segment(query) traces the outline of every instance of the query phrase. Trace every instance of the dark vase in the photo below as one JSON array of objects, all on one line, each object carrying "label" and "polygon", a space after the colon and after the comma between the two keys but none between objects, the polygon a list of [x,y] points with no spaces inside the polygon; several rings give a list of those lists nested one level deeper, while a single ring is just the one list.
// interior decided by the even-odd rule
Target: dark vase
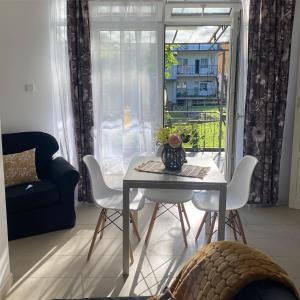
[{"label": "dark vase", "polygon": [[186,160],[186,155],[184,150],[181,146],[177,148],[172,148],[169,144],[165,144],[161,154],[161,158],[163,163],[164,163],[166,169],[169,170],[175,171],[176,170],[181,170],[182,166]]}]

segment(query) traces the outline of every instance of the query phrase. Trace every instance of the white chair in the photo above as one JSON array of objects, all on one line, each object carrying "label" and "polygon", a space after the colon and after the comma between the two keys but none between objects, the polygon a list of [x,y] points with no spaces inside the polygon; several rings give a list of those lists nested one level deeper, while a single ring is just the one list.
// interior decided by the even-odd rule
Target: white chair
[{"label": "white chair", "polygon": [[[102,238],[103,234],[105,228],[112,223],[122,230],[115,222],[122,215],[123,205],[123,193],[122,191],[109,188],[106,184],[103,177],[102,172],[97,160],[91,155],[85,155],[83,160],[88,170],[91,183],[93,200],[97,207],[102,207],[93,236],[90,247],[87,259],[89,260],[91,256],[97,236],[100,232],[100,239]],[[133,229],[139,241],[141,239],[138,230],[136,222],[134,217],[132,211],[137,211],[143,208],[145,202],[143,194],[137,191],[135,191],[130,193],[130,220],[133,226]],[[130,244],[130,258],[133,263],[132,248]],[[106,214],[108,210],[112,210],[114,212],[110,215]],[[106,226],[105,224],[108,218],[109,222]]]},{"label": "white chair", "polygon": [[[244,243],[247,243],[241,220],[238,211],[241,208],[247,203],[249,196],[251,179],[255,167],[258,161],[255,157],[246,155],[239,163],[234,172],[231,182],[227,185],[227,190],[226,209],[229,213],[226,224],[232,228],[235,240],[237,240],[237,233],[241,236]],[[211,228],[208,238],[208,243],[210,243],[214,230],[215,222],[218,214],[219,204],[219,192],[209,191],[195,191],[192,202],[193,202],[194,206],[200,210],[204,210],[205,212],[204,216],[197,232],[195,240],[197,240],[210,212],[213,212]]]},{"label": "white chair", "polygon": [[[185,226],[184,221],[184,217],[189,229],[190,225],[188,218],[184,205],[185,202],[192,200],[193,196],[193,190],[185,190],[163,189],[145,189],[144,196],[151,201],[156,203],[153,212],[152,216],[146,237],[145,243],[148,243],[155,221],[158,217],[167,211],[171,212],[177,219],[177,217],[170,211],[171,210],[164,205],[167,204],[171,204],[172,206],[176,205],[178,209],[179,218],[181,225],[185,246],[187,247],[187,242]],[[157,215],[159,208],[165,209]]]}]

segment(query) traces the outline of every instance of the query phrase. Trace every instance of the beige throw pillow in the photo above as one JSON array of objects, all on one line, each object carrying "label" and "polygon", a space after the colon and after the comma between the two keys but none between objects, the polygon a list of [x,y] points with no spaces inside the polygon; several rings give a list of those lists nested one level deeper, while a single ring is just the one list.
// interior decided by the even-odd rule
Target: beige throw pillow
[{"label": "beige throw pillow", "polygon": [[35,158],[35,149],[31,149],[26,151],[18,153],[5,155],[3,157],[4,167],[5,187],[7,187],[29,182],[38,181],[38,178],[36,173]]}]

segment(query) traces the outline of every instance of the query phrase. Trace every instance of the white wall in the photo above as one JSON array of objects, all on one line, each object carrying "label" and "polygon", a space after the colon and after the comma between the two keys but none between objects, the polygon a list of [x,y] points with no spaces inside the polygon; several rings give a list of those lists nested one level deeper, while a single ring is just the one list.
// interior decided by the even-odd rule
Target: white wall
[{"label": "white wall", "polygon": [[288,203],[289,195],[290,174],[291,166],[292,148],[293,134],[294,112],[297,88],[297,76],[298,58],[300,46],[300,0],[296,0],[296,5],[294,21],[291,49],[290,69],[289,74],[289,84],[288,91],[286,112],[284,132],[282,153],[281,164],[280,176],[279,181],[279,205],[285,205]]},{"label": "white wall", "polygon": [[[9,252],[7,234],[7,225],[6,210],[6,206],[4,188],[3,162],[2,157],[2,148],[1,135],[0,136],[0,230],[0,286],[0,300],[2,298],[9,287],[10,282],[11,284],[11,278],[9,256]],[[1,127],[0,132],[1,133]]]},{"label": "white wall", "polygon": [[[10,132],[36,130],[44,131],[52,133],[52,111],[50,49],[49,42],[49,5],[48,0],[0,0],[0,114],[2,121],[2,132]],[[35,85],[35,92],[25,92],[25,86],[27,83]]]}]

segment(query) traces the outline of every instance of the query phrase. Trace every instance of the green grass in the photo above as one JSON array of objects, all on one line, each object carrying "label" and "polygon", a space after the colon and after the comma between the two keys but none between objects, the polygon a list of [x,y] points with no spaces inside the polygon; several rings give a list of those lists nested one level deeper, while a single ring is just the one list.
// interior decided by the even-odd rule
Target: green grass
[{"label": "green grass", "polygon": [[[219,112],[219,108],[217,107],[197,106],[199,107],[192,107],[191,110],[201,112],[205,111],[208,112],[208,119],[211,120],[206,122],[204,121],[200,122],[199,120],[191,121],[188,117],[186,113],[178,112],[169,112],[169,118],[171,118],[174,127],[177,124],[196,124],[199,135],[198,149],[206,148],[217,149],[219,148],[219,116],[220,118]],[[222,123],[221,134],[222,134],[221,139],[221,148],[225,148],[226,131],[226,127],[223,121]],[[192,145],[189,143],[187,143],[183,146],[188,149],[192,148]],[[224,108],[223,117],[225,114],[225,110]]]},{"label": "green grass", "polygon": [[[198,148],[201,150],[202,149],[210,148],[211,149],[218,149],[219,147],[219,122],[209,122],[211,123],[207,123],[197,124],[199,136]],[[222,123],[222,127],[221,148],[224,148],[225,146],[226,131],[226,127],[224,123]],[[191,149],[192,145],[189,143],[185,143],[183,148]]]},{"label": "green grass", "polygon": [[[206,111],[208,112],[213,111],[217,111],[219,110],[219,106],[212,106],[198,105],[200,106],[195,106],[189,107],[188,111]],[[181,110],[186,111],[186,107],[184,106],[176,106],[172,109],[175,111],[179,111]],[[224,111],[224,108],[223,109]]]}]

